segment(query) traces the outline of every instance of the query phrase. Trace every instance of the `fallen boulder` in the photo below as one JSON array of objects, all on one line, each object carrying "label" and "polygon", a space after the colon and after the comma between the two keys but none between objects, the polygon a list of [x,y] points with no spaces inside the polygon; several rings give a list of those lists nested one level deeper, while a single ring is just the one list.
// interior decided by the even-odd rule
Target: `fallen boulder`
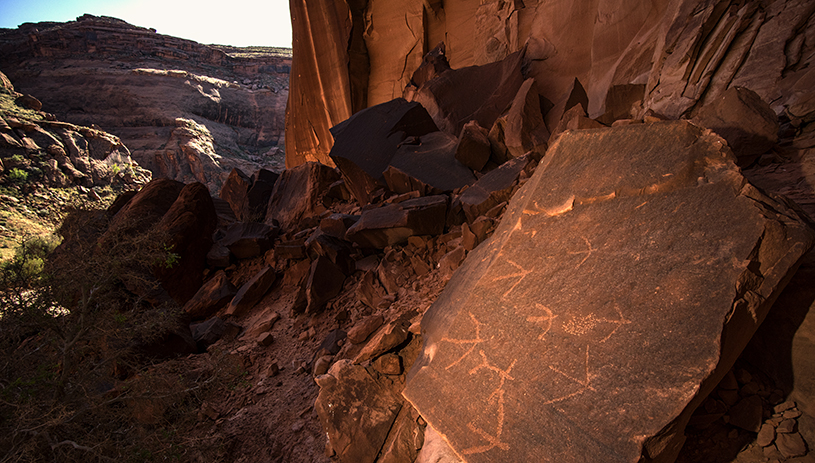
[{"label": "fallen boulder", "polygon": [[696,123],[714,131],[727,141],[742,166],[746,166],[753,162],[757,157],[771,149],[778,141],[779,122],[776,115],[768,104],[762,100],[760,96],[750,89],[739,87],[731,87],[710,103],[704,105],[693,119]]},{"label": "fallen boulder", "polygon": [[251,185],[251,178],[238,168],[233,168],[220,190],[219,197],[228,202],[236,218],[241,221],[246,221],[248,213],[248,191]]},{"label": "fallen boulder", "polygon": [[471,170],[456,159],[457,139],[441,131],[437,131],[413,139],[410,143],[406,142],[400,145],[383,174],[389,189],[396,193],[402,194],[417,190],[422,195],[434,195],[449,192],[467,185],[474,183],[476,179]]},{"label": "fallen boulder", "polygon": [[203,272],[206,267],[207,254],[212,246],[212,235],[216,227],[217,219],[212,199],[205,185],[197,182],[184,186],[176,200],[156,225],[158,232],[167,239],[162,244],[168,252],[167,259],[155,267],[154,272],[169,295],[180,305],[185,304],[199,289],[203,282]]},{"label": "fallen boulder", "polygon": [[320,203],[319,198],[325,193],[329,186],[340,178],[339,174],[332,168],[312,161],[284,171],[278,179],[271,194],[266,212],[265,223],[271,225],[278,221],[281,231],[287,232],[298,229],[302,220],[317,216],[325,210]]},{"label": "fallen boulder", "polygon": [[514,99],[524,80],[521,70],[524,52],[520,51],[511,54],[503,60],[479,66],[470,66],[458,69],[445,70],[422,84],[415,93],[414,100],[422,104],[440,130],[457,137],[466,123],[474,119],[483,127],[490,127]]},{"label": "fallen boulder", "polygon": [[259,169],[251,178],[251,185],[247,192],[248,215],[245,220],[252,222],[256,222],[263,221],[268,203],[275,185],[280,175],[267,169]]},{"label": "fallen boulder", "polygon": [[244,314],[261,300],[274,282],[276,278],[274,270],[271,266],[267,265],[242,286],[230,302],[225,311],[225,315],[239,316]]},{"label": "fallen boulder", "polygon": [[228,228],[225,235],[219,242],[220,245],[225,247],[238,259],[245,259],[254,257],[262,254],[273,247],[275,238],[277,237],[278,231],[277,227],[273,227],[263,223],[249,222],[251,223],[240,222],[232,225]]},{"label": "fallen boulder", "polygon": [[523,155],[537,146],[546,144],[549,136],[541,110],[539,98],[534,79],[530,78],[523,83],[515,96],[507,113],[496,120],[490,131],[489,136],[492,147],[492,152],[499,164]]},{"label": "fallen boulder", "polygon": [[322,310],[327,302],[339,294],[341,290],[346,277],[341,268],[338,266],[327,257],[320,256],[312,261],[308,278],[306,285],[306,298],[307,302],[306,313],[316,313]]},{"label": "fallen boulder", "polygon": [[236,289],[229,281],[224,271],[218,271],[210,280],[203,284],[193,297],[184,305],[183,310],[193,319],[201,319],[209,317],[225,306],[236,295]]},{"label": "fallen boulder", "polygon": [[488,137],[488,131],[479,125],[477,121],[470,121],[464,125],[458,139],[455,152],[455,157],[459,162],[476,171],[482,170],[489,160],[491,155],[490,141]]},{"label": "fallen boulder", "polygon": [[437,235],[442,233],[444,228],[448,198],[444,195],[437,195],[418,198],[365,211],[357,222],[346,231],[346,239],[362,247],[382,249],[388,246],[403,242],[409,237],[415,235]]},{"label": "fallen boulder", "polygon": [[369,203],[373,192],[386,184],[383,174],[397,150],[398,146],[409,136],[421,136],[438,130],[425,109],[418,103],[399,98],[371,107],[359,112],[330,129],[335,141],[330,153],[331,158],[341,172],[347,187],[356,200],[363,205]]},{"label": "fallen boulder", "polygon": [[511,198],[513,189],[522,171],[531,161],[531,155],[526,155],[507,162],[485,175],[469,188],[457,199],[463,210],[468,222],[472,223],[480,216],[499,204]]},{"label": "fallen boulder", "polygon": [[744,180],[730,151],[720,136],[686,122],[667,122],[563,133],[549,150],[531,179],[511,202],[496,233],[471,254],[421,321],[425,348],[409,374],[403,395],[467,462],[554,460],[564,462],[607,461],[673,461],[684,440],[684,428],[695,410],[729,370],[815,238],[796,210],[782,199],[766,196]]},{"label": "fallen boulder", "polygon": [[326,374],[315,378],[321,389],[314,405],[331,447],[342,463],[374,463],[402,406],[401,398],[363,367],[353,364],[351,360],[344,359],[334,363]]}]

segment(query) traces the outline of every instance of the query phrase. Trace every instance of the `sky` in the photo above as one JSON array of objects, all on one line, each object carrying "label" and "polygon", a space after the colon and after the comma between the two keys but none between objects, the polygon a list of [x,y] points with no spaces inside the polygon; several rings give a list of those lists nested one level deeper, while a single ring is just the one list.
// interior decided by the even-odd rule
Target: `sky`
[{"label": "sky", "polygon": [[25,22],[57,21],[62,22],[71,21],[86,13],[98,16],[110,16],[121,19],[133,25],[156,29],[158,33],[196,41],[200,43],[239,46],[268,46],[291,47],[291,29],[288,0],[113,0],[0,0],[0,28],[14,28]]}]

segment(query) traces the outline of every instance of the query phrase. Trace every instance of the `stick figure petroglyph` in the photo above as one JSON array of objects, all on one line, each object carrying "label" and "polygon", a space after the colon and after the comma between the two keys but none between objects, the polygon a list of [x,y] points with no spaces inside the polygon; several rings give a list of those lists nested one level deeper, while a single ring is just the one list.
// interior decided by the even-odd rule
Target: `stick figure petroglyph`
[{"label": "stick figure petroglyph", "polygon": [[504,388],[506,380],[515,380],[510,374],[518,359],[513,360],[507,369],[503,370],[489,362],[487,357],[483,350],[478,352],[482,359],[481,363],[469,371],[470,376],[484,369],[488,370],[497,374],[499,379],[498,385],[493,391],[487,399],[488,404],[496,405],[496,429],[494,435],[488,432],[475,425],[474,421],[469,422],[467,426],[471,431],[477,434],[487,441],[487,444],[462,450],[462,454],[467,455],[481,453],[497,448],[504,450],[509,450],[509,445],[501,440],[505,417],[504,400],[505,392]]},{"label": "stick figure petroglyph", "polygon": [[591,386],[591,382],[594,376],[590,374],[589,367],[589,361],[590,357],[589,350],[589,345],[586,346],[585,365],[585,374],[584,372],[585,379],[583,379],[576,377],[550,365],[548,368],[552,371],[581,386],[581,388],[576,391],[566,395],[543,402],[544,405],[560,402],[583,393],[588,390],[595,391],[595,389]]},{"label": "stick figure petroglyph", "polygon": [[469,348],[456,360],[447,366],[445,369],[450,369],[459,363],[472,353],[476,346],[485,341],[481,336],[481,331],[483,324],[478,321],[472,313],[468,313],[475,327],[475,337],[472,339],[451,339],[446,337],[441,339],[440,342],[447,342],[458,345],[469,345]]},{"label": "stick figure petroglyph", "polygon": [[506,291],[502,294],[502,299],[507,297],[524,279],[528,275],[532,272],[532,269],[528,270],[525,269],[521,266],[514,262],[510,260],[505,261],[519,270],[518,272],[497,277],[492,281],[499,281],[511,278],[518,278],[518,280]]}]

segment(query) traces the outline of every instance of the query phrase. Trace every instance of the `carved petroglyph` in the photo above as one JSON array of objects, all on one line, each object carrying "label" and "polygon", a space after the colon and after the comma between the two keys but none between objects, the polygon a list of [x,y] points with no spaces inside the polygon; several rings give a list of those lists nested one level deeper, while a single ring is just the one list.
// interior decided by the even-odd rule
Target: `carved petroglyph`
[{"label": "carved petroglyph", "polygon": [[544,405],[554,404],[555,403],[560,402],[588,391],[595,391],[591,384],[594,375],[591,375],[589,366],[590,360],[589,346],[587,344],[586,348],[584,377],[583,379],[576,377],[550,365],[548,368],[552,371],[577,384],[581,387],[575,392],[543,402]]},{"label": "carved petroglyph", "polygon": [[509,445],[501,440],[505,417],[504,400],[505,392],[504,388],[506,380],[515,380],[510,374],[518,359],[513,360],[505,371],[490,363],[484,351],[479,351],[482,361],[480,364],[470,370],[468,374],[473,375],[484,369],[497,374],[499,379],[498,385],[487,399],[488,404],[496,406],[496,425],[494,434],[491,434],[477,426],[473,420],[466,425],[471,431],[477,434],[487,441],[486,445],[477,446],[462,450],[463,455],[483,453],[496,448],[503,450],[509,450]]},{"label": "carved petroglyph", "polygon": [[441,339],[440,342],[447,342],[458,345],[469,345],[469,348],[456,360],[446,367],[448,370],[459,363],[472,353],[476,346],[485,341],[481,336],[481,331],[483,324],[479,322],[473,314],[469,313],[471,319],[475,328],[475,337],[472,339],[451,339],[446,337]]},{"label": "carved petroglyph", "polygon": [[510,260],[505,261],[519,270],[518,272],[497,277],[492,281],[496,282],[512,278],[517,278],[517,281],[506,291],[501,295],[502,299],[507,297],[534,269],[527,270],[518,264]]},{"label": "carved petroglyph", "polygon": [[613,320],[606,318],[601,318],[592,313],[585,316],[575,316],[565,321],[562,325],[563,331],[574,336],[581,336],[591,331],[597,326],[601,324],[609,324],[616,325],[611,332],[598,342],[604,342],[610,338],[622,325],[631,323],[631,321],[625,319],[618,306],[615,305],[615,309],[620,319]]},{"label": "carved petroglyph", "polygon": [[585,254],[585,256],[581,262],[576,265],[579,267],[589,259],[594,251],[598,251],[592,245],[590,241],[587,238],[583,237],[582,238],[585,243],[587,249],[580,251],[568,251],[567,254],[572,255],[576,255]]},{"label": "carved petroglyph", "polygon": [[526,320],[533,323],[542,323],[543,327],[543,331],[538,337],[539,340],[543,339],[548,333],[552,327],[553,321],[557,316],[553,314],[551,310],[545,306],[535,303],[535,307],[543,311],[545,315],[539,316],[535,316],[527,317]]}]

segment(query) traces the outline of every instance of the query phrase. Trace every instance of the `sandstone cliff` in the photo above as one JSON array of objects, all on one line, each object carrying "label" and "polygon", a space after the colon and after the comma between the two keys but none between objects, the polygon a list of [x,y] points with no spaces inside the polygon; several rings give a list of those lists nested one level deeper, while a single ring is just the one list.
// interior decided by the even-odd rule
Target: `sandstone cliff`
[{"label": "sandstone cliff", "polygon": [[[815,78],[811,66],[815,4],[803,1],[734,2],[721,0],[580,2],[527,0],[474,2],[465,0],[389,2],[385,0],[317,1],[293,0],[292,5],[294,55],[289,112],[287,120],[287,166],[315,160],[330,163],[328,153],[334,142],[327,130],[360,109],[402,96],[423,56],[440,42],[445,42],[447,57],[453,69],[496,61],[525,48],[525,77],[535,77],[539,94],[554,104],[546,119],[551,128],[560,118],[576,77],[586,90],[589,116],[608,122],[625,117],[640,117],[648,111],[673,119],[693,115],[696,109],[734,85],[750,88],[771,104],[777,114],[787,113],[790,119],[806,118],[813,110],[813,103],[806,95]],[[613,109],[608,107],[608,100],[616,100]],[[617,112],[601,118],[610,108]]]},{"label": "sandstone cliff", "polygon": [[68,122],[85,125],[95,124],[120,137],[137,161],[157,177],[166,177],[186,182],[197,181],[207,184],[211,191],[217,191],[231,169],[237,167],[249,172],[273,164],[282,147],[284,114],[288,90],[288,74],[291,60],[287,50],[268,50],[264,53],[241,54],[227,47],[207,46],[191,41],[159,34],[153,30],[134,26],[113,18],[86,15],[67,23],[27,23],[13,30],[0,30],[0,66],[22,92],[31,94],[46,102],[45,110]]}]

